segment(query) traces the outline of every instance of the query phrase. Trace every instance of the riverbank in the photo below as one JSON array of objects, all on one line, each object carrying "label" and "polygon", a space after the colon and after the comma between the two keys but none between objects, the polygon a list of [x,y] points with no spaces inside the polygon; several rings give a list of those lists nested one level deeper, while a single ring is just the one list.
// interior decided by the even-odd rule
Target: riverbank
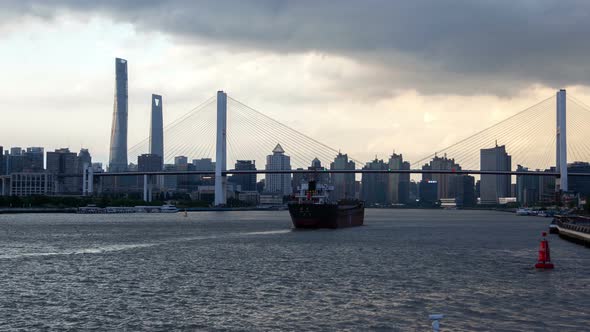
[{"label": "riverbank", "polygon": [[[36,213],[77,213],[79,208],[73,207],[69,207],[67,208],[0,208],[0,214],[13,214]],[[287,208],[271,208],[249,207],[223,207],[225,208],[207,207],[200,208],[190,207],[184,208],[178,206],[179,212],[201,212],[224,211],[271,211],[284,210]]]},{"label": "riverbank", "polygon": [[590,248],[590,218],[581,216],[575,217],[562,217],[557,220],[556,224],[560,238],[576,243],[584,245]]},{"label": "riverbank", "polygon": [[0,208],[0,214],[13,214],[34,213],[76,213],[78,209],[74,207],[72,208]]},{"label": "riverbank", "polygon": [[[287,210],[287,207],[212,207],[186,207],[178,206],[179,212],[202,212],[225,211],[276,211]],[[34,213],[75,213],[79,212],[77,207],[58,208],[32,207],[30,208],[0,208],[0,214],[11,214]],[[485,208],[475,209],[461,209],[463,210],[472,210],[489,211],[506,212],[515,213],[514,209],[497,209]],[[412,209],[425,210],[445,210],[441,208],[414,208]],[[398,209],[396,208],[366,208],[369,209],[381,210],[392,209]]]}]

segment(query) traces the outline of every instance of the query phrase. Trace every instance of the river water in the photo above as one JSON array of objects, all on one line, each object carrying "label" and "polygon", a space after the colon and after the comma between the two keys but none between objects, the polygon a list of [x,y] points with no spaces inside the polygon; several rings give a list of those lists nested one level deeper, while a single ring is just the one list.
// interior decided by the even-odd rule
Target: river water
[{"label": "river water", "polygon": [[548,219],[488,211],[388,210],[368,209],[363,227],[335,230],[293,231],[287,212],[194,212],[185,217],[181,214],[80,215],[60,214],[0,215],[0,330],[44,330],[48,329],[105,330],[304,331],[430,331],[428,315],[434,313],[446,314],[441,324],[444,331],[581,331],[590,329],[590,248],[570,243],[552,235],[550,241],[555,271],[537,271],[532,268],[536,260],[540,232],[547,229]]}]

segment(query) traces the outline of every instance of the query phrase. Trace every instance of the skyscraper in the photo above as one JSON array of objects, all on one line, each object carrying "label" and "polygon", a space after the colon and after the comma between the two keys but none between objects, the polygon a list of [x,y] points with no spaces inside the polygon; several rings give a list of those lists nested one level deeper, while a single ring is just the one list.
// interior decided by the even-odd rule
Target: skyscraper
[{"label": "skyscraper", "polygon": [[[405,174],[400,174],[399,181],[398,193],[399,203],[402,204],[407,204],[411,203],[410,196],[410,173],[403,173]],[[410,170],[411,166],[409,162],[405,161],[401,164],[401,169],[406,170]]]},{"label": "skyscraper", "polygon": [[152,154],[141,154],[143,155],[138,156],[138,171],[142,172],[143,171],[161,171],[163,168],[163,163],[162,158],[160,155]]},{"label": "skyscraper", "polygon": [[128,84],[127,61],[116,57],[116,81],[114,99],[113,116],[111,134],[110,150],[109,167],[109,171],[116,172],[126,171],[127,167],[127,140],[128,118]]},{"label": "skyscraper", "polygon": [[[291,174],[288,173],[284,174],[265,174],[265,191],[271,193],[280,193],[283,195],[287,195],[291,194]],[[286,155],[284,150],[279,143],[273,150],[273,154],[267,156],[265,170],[291,170],[290,157]]]},{"label": "skyscraper", "polygon": [[149,153],[154,155],[158,155],[164,158],[163,130],[163,109],[162,98],[160,95],[152,94],[151,122],[150,128],[149,145]]},{"label": "skyscraper", "polygon": [[[342,199],[355,197],[355,174],[351,173],[350,174],[344,173],[335,173],[331,175],[331,179],[334,190],[330,194],[331,200],[336,201]],[[339,152],[332,163],[330,165],[330,170],[355,170],[355,165],[354,161],[348,159],[348,155]]]},{"label": "skyscraper", "polygon": [[[511,191],[511,175],[499,175],[481,174],[480,191],[481,204],[497,204],[500,197],[510,197]],[[483,171],[511,171],[511,156],[506,153],[505,145],[500,146],[496,145],[495,147],[487,149],[480,149],[480,169]]]},{"label": "skyscraper", "polygon": [[[407,204],[409,200],[409,191],[410,173],[401,174],[403,173],[393,173],[389,174],[387,194],[387,201],[393,204]],[[388,162],[388,168],[392,170],[397,170],[410,169],[410,164],[403,161],[403,155],[392,153]]]}]

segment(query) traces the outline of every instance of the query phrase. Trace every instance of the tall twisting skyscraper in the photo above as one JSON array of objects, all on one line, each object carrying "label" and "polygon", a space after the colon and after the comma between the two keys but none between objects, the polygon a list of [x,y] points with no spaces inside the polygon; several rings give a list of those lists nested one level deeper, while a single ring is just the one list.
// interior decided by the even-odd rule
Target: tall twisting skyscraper
[{"label": "tall twisting skyscraper", "polygon": [[149,153],[160,156],[160,157],[164,158],[163,131],[163,111],[162,98],[160,95],[152,94],[151,122],[150,134],[149,139],[150,149]]},{"label": "tall twisting skyscraper", "polygon": [[127,168],[127,139],[128,117],[128,82],[127,61],[116,57],[116,82],[114,98],[113,120],[112,124],[110,150],[109,171],[116,172],[125,171]]}]

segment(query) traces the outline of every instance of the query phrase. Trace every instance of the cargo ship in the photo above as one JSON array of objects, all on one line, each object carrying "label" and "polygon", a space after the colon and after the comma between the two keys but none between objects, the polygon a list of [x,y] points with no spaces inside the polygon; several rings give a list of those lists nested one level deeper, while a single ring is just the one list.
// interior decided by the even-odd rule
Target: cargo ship
[{"label": "cargo ship", "polygon": [[353,199],[346,199],[335,202],[329,202],[328,193],[330,189],[328,185],[316,183],[315,181],[308,181],[310,182],[301,184],[299,194],[295,196],[295,200],[289,203],[288,207],[294,228],[299,229],[337,228],[357,226],[362,226],[364,222],[364,202]]}]

